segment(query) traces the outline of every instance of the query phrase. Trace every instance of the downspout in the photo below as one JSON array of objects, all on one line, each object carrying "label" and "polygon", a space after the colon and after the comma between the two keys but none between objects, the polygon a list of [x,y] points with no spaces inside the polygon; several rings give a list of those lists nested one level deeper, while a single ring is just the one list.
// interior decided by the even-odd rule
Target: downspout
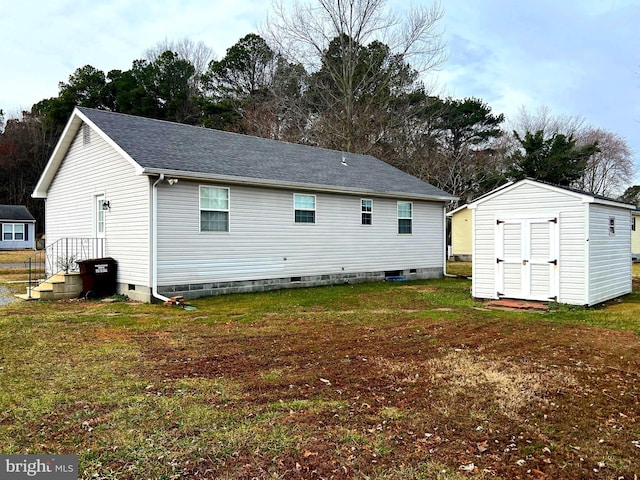
[{"label": "downspout", "polygon": [[158,178],[154,183],[152,187],[152,224],[153,222],[152,231],[152,259],[151,263],[152,273],[152,296],[164,302],[169,301],[170,299],[158,293],[157,288],[157,243],[157,234],[158,230],[157,225],[157,185],[165,179],[165,175],[161,173]]},{"label": "downspout", "polygon": [[457,275],[451,275],[447,273],[447,257],[448,259],[447,250],[447,226],[446,207],[446,203],[443,203],[443,240],[444,250],[443,254],[444,258],[443,265],[443,276],[448,277],[457,278]]}]

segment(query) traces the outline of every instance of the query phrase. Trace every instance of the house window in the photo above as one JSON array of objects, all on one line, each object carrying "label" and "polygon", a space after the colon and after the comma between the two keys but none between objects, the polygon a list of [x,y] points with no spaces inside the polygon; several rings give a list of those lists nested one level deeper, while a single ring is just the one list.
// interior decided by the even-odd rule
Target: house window
[{"label": "house window", "polygon": [[636,231],[636,218],[634,215],[632,218],[632,225],[631,227],[632,231]]},{"label": "house window", "polygon": [[361,225],[372,225],[372,213],[373,201],[370,199],[361,199]]},{"label": "house window", "polygon": [[229,189],[221,187],[200,186],[200,231],[205,232],[229,232]]},{"label": "house window", "polygon": [[24,224],[14,224],[6,223],[2,225],[2,239],[5,241],[25,241],[25,228]]},{"label": "house window", "polygon": [[610,236],[614,236],[615,234],[615,217],[609,217],[609,234]]},{"label": "house window", "polygon": [[295,223],[315,223],[316,209],[316,196],[307,194],[294,194],[294,201]]},{"label": "house window", "polygon": [[398,234],[412,234],[412,202],[397,202],[398,231]]}]

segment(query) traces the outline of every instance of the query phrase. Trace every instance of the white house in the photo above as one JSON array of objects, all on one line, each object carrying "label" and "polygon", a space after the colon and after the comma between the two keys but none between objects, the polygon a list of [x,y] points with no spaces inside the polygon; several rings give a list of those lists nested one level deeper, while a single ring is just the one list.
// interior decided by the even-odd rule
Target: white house
[{"label": "white house", "polygon": [[631,249],[631,212],[635,207],[603,197],[529,179],[525,179],[497,190],[471,203],[468,207],[473,213],[473,270],[472,293],[473,297],[486,299],[509,298],[548,301],[579,305],[594,305],[632,292],[632,283],[630,253]]},{"label": "white house", "polygon": [[49,244],[65,239],[78,239],[81,246],[95,238],[101,255],[117,260],[117,291],[144,302],[179,295],[189,298],[213,294],[382,279],[395,274],[417,279],[443,276],[445,257],[445,204],[454,197],[371,156],[352,154],[87,108],[75,109],[32,195],[46,200],[46,237]]}]

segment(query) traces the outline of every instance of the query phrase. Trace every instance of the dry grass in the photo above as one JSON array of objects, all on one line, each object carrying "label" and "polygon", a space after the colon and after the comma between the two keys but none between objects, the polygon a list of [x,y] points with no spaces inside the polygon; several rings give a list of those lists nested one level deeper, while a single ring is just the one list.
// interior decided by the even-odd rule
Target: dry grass
[{"label": "dry grass", "polygon": [[472,262],[451,261],[447,261],[447,274],[452,275],[456,275],[464,277],[471,277],[472,273]]},{"label": "dry grass", "polygon": [[432,359],[428,366],[434,371],[437,382],[448,389],[452,401],[464,394],[471,392],[485,392],[498,407],[499,413],[513,420],[522,420],[521,413],[536,407],[549,393],[576,385],[576,381],[571,374],[561,373],[541,365],[531,365],[528,370],[505,360],[495,360],[461,350],[456,350],[444,356]]},{"label": "dry grass", "polygon": [[32,250],[0,250],[0,264],[14,264],[23,263],[33,256],[35,252]]}]

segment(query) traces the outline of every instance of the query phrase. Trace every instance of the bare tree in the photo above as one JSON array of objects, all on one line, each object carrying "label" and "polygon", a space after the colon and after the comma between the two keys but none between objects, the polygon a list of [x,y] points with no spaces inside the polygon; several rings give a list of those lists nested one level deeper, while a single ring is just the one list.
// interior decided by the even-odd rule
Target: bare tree
[{"label": "bare tree", "polygon": [[178,54],[180,59],[189,61],[195,68],[195,75],[198,79],[202,73],[206,71],[210,62],[215,56],[213,50],[201,41],[197,42],[187,38],[177,41],[170,41],[166,39],[157,43],[154,47],[147,49],[144,53],[144,59],[151,63],[155,61],[166,51],[171,51]]},{"label": "bare tree", "polygon": [[[589,157],[586,168],[582,176],[575,182],[573,186],[592,193],[607,196],[615,196],[621,194],[630,183],[634,173],[634,165],[631,151],[625,139],[615,133],[588,125],[582,116],[555,116],[548,107],[544,106],[531,113],[521,107],[517,116],[510,121],[510,130],[523,137],[528,132],[544,131],[545,140],[557,134],[561,134],[576,140],[576,147],[582,147],[596,143],[598,151]],[[512,133],[509,137],[512,148],[515,144],[515,137]]]},{"label": "bare tree", "polygon": [[[399,94],[398,89],[406,88],[415,82],[418,74],[435,68],[445,60],[445,49],[441,33],[436,28],[444,13],[438,4],[411,9],[409,14],[402,19],[386,8],[385,0],[315,0],[310,3],[295,2],[286,8],[281,0],[274,0],[273,15],[268,19],[262,34],[276,51],[292,63],[303,65],[311,76],[310,88],[315,94],[307,96],[314,102],[313,128],[326,138],[331,137],[335,147],[350,151],[360,151],[384,137],[384,115],[380,116],[391,94]],[[360,141],[366,136],[367,142]]]},{"label": "bare tree", "polygon": [[615,196],[620,195],[633,179],[634,171],[634,164],[631,151],[626,141],[619,135],[602,129],[588,128],[579,138],[579,144],[596,143],[599,151],[589,158],[583,177],[578,182],[577,186],[586,191],[605,196]]},{"label": "bare tree", "polygon": [[549,107],[545,106],[541,106],[534,112],[529,112],[521,105],[517,116],[509,120],[509,130],[517,132],[520,136],[524,136],[528,132],[544,131],[545,135],[545,139],[551,138],[556,134],[562,134],[568,137],[579,138],[587,127],[584,117],[580,116],[560,116],[554,115]]},{"label": "bare tree", "polygon": [[20,119],[16,118],[7,120],[4,132],[0,136],[0,176],[3,180],[0,185],[0,203],[26,205],[36,218],[39,230],[44,228],[44,204],[41,200],[31,198],[30,194],[33,190],[43,169],[46,164],[58,138],[56,130],[46,128],[45,122],[25,111]]},{"label": "bare tree", "polygon": [[307,4],[296,1],[287,9],[281,0],[275,0],[273,4],[274,15],[267,20],[263,36],[277,47],[277,50],[291,61],[303,64],[311,72],[316,71],[320,68],[323,54],[335,38],[345,35],[354,42],[364,46],[375,40],[385,43],[395,54],[400,54],[412,62],[413,67],[420,72],[424,72],[440,65],[446,58],[442,34],[436,28],[437,23],[443,16],[443,11],[439,5],[413,7],[405,19],[401,20],[392,12],[385,8],[385,0],[317,0]]}]

